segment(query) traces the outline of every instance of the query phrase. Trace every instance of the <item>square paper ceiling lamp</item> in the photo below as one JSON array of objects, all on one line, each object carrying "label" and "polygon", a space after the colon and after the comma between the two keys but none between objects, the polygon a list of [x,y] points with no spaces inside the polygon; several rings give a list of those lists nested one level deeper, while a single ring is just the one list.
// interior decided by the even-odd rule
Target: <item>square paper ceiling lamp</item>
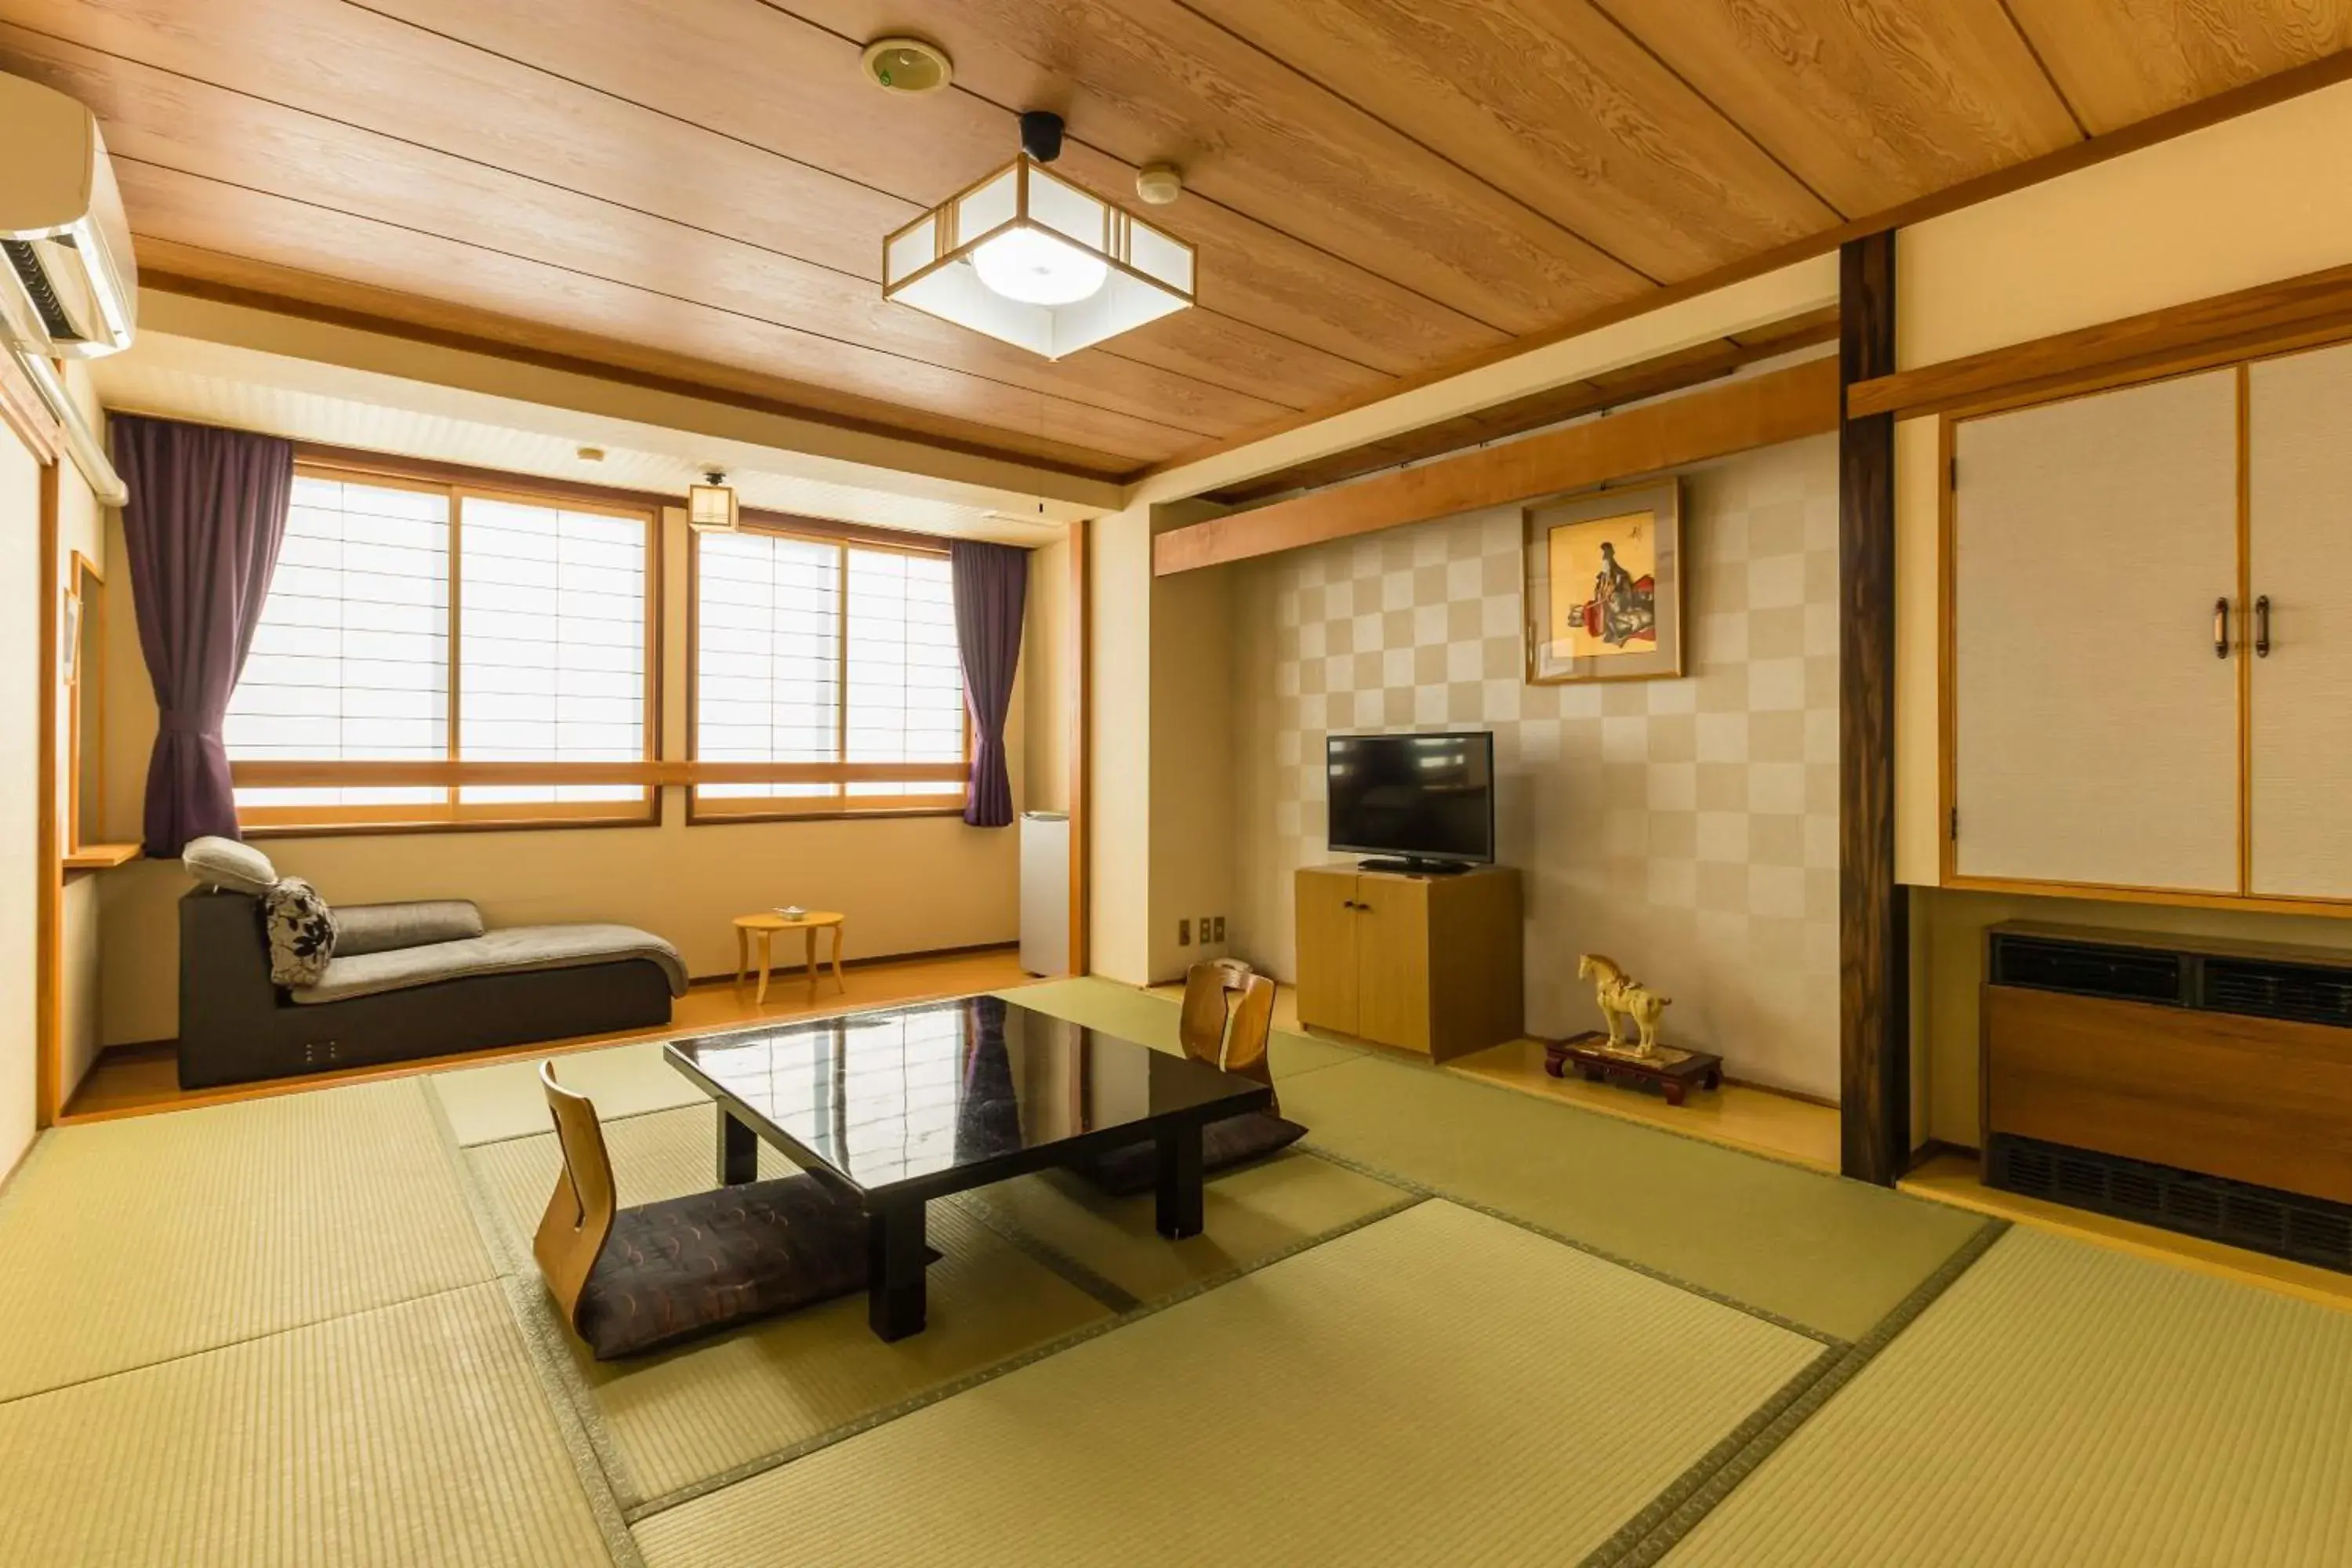
[{"label": "square paper ceiling lamp", "polygon": [[1055,360],[1194,304],[1194,251],[1191,245],[1060,178],[1026,153],[888,237],[884,243],[884,296]]},{"label": "square paper ceiling lamp", "polygon": [[688,493],[688,520],[690,528],[698,532],[734,532],[740,530],[740,507],[737,490],[726,483],[722,473],[714,470],[707,475],[705,483],[689,486]]}]

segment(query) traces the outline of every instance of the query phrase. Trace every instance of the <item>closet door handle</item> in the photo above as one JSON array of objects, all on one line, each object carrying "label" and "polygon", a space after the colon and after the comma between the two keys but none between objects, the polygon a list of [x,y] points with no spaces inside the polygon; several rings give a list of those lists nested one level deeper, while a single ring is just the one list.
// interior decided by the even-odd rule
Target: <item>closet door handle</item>
[{"label": "closet door handle", "polygon": [[2272,648],[2271,630],[2271,602],[2266,595],[2256,598],[2254,609],[2255,618],[2254,651],[2259,658],[2268,658]]},{"label": "closet door handle", "polygon": [[2213,645],[2217,658],[2227,658],[2230,651],[2229,622],[2231,601],[2225,596],[2215,600],[2213,611]]}]

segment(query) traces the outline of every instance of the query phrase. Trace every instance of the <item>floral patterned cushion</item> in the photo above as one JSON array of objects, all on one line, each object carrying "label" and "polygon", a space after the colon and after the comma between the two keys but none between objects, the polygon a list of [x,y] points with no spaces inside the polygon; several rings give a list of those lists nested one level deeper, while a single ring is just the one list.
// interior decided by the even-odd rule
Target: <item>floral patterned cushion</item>
[{"label": "floral patterned cushion", "polygon": [[598,1361],[638,1354],[753,1319],[865,1289],[868,1270],[866,1224],[860,1206],[804,1175],[735,1185],[621,1210],[577,1302],[573,1326]]},{"label": "floral patterned cushion", "polygon": [[331,910],[311,884],[300,878],[285,878],[273,884],[262,897],[273,984],[294,988],[316,984],[324,973],[334,949],[338,928]]}]

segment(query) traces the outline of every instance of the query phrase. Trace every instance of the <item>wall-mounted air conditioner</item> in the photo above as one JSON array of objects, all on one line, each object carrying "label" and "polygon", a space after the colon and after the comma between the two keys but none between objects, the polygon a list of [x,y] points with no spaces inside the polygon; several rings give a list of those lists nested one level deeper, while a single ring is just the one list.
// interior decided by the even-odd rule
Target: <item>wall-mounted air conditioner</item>
[{"label": "wall-mounted air conditioner", "polygon": [[0,253],[7,263],[2,289],[10,331],[22,347],[54,358],[96,357],[129,347],[135,326],[137,278],[128,225],[97,121],[90,111],[69,97],[22,78],[0,75],[0,145],[10,150],[0,164]]},{"label": "wall-mounted air conditioner", "polygon": [[137,273],[127,221],[96,118],[77,100],[33,81],[0,73],[0,337],[61,426],[66,447],[102,501],[121,505],[124,488],[66,388],[54,360],[100,356],[129,348],[135,330]]}]

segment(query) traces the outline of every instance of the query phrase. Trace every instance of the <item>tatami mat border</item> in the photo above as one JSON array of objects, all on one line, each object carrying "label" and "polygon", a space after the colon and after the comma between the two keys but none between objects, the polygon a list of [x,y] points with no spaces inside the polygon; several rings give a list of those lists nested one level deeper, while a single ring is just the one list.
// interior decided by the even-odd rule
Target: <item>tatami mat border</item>
[{"label": "tatami mat border", "polygon": [[587,1419],[574,1403],[562,1394],[558,1358],[568,1358],[568,1349],[547,1332],[556,1325],[552,1314],[544,1308],[545,1293],[537,1279],[507,1275],[499,1280],[550,1407],[615,1568],[645,1568],[645,1563],[614,1487],[612,1467],[623,1463],[599,1422]]},{"label": "tatami mat border", "polygon": [[583,1382],[578,1376],[533,1262],[516,1257],[487,1193],[482,1189],[440,1098],[419,1080],[444,1155],[453,1163],[472,1219],[499,1268],[507,1302],[615,1568],[644,1568],[644,1559],[628,1527],[616,1489],[629,1479],[625,1459],[604,1428]]},{"label": "tatami mat border", "polygon": [[975,1192],[954,1194],[949,1200],[988,1230],[1115,1313],[1127,1313],[1144,1304],[1144,1300],[1097,1271],[1026,1230]]},{"label": "tatami mat border", "polygon": [[1730,1439],[1704,1458],[1603,1546],[1586,1558],[1582,1568],[1653,1568],[1782,1444],[1905,1331],[2011,1227],[2006,1219],[1991,1218],[1863,1339],[1822,1357],[1829,1363],[1809,1378],[1803,1373],[1771,1404],[1780,1406],[1735,1448]]},{"label": "tatami mat border", "polygon": [[832,1430],[645,1502],[625,1510],[632,1523],[763,1473],[986,1384],[1291,1258],[1411,1209],[1427,1200],[1423,1194],[1407,1194],[1398,1203],[1354,1218],[1326,1232],[1298,1239],[1262,1258],[1200,1279],[1125,1312],[1094,1321],[1002,1361],[866,1415]]},{"label": "tatami mat border", "polygon": [[1843,1349],[1846,1343],[1835,1336],[1702,1285],[1695,1284],[1646,1264],[1619,1255],[1484,1202],[1431,1185],[1379,1166],[1306,1142],[1294,1146],[1306,1153],[1393,1186],[1480,1213],[1538,1236],[1832,1348]]}]

